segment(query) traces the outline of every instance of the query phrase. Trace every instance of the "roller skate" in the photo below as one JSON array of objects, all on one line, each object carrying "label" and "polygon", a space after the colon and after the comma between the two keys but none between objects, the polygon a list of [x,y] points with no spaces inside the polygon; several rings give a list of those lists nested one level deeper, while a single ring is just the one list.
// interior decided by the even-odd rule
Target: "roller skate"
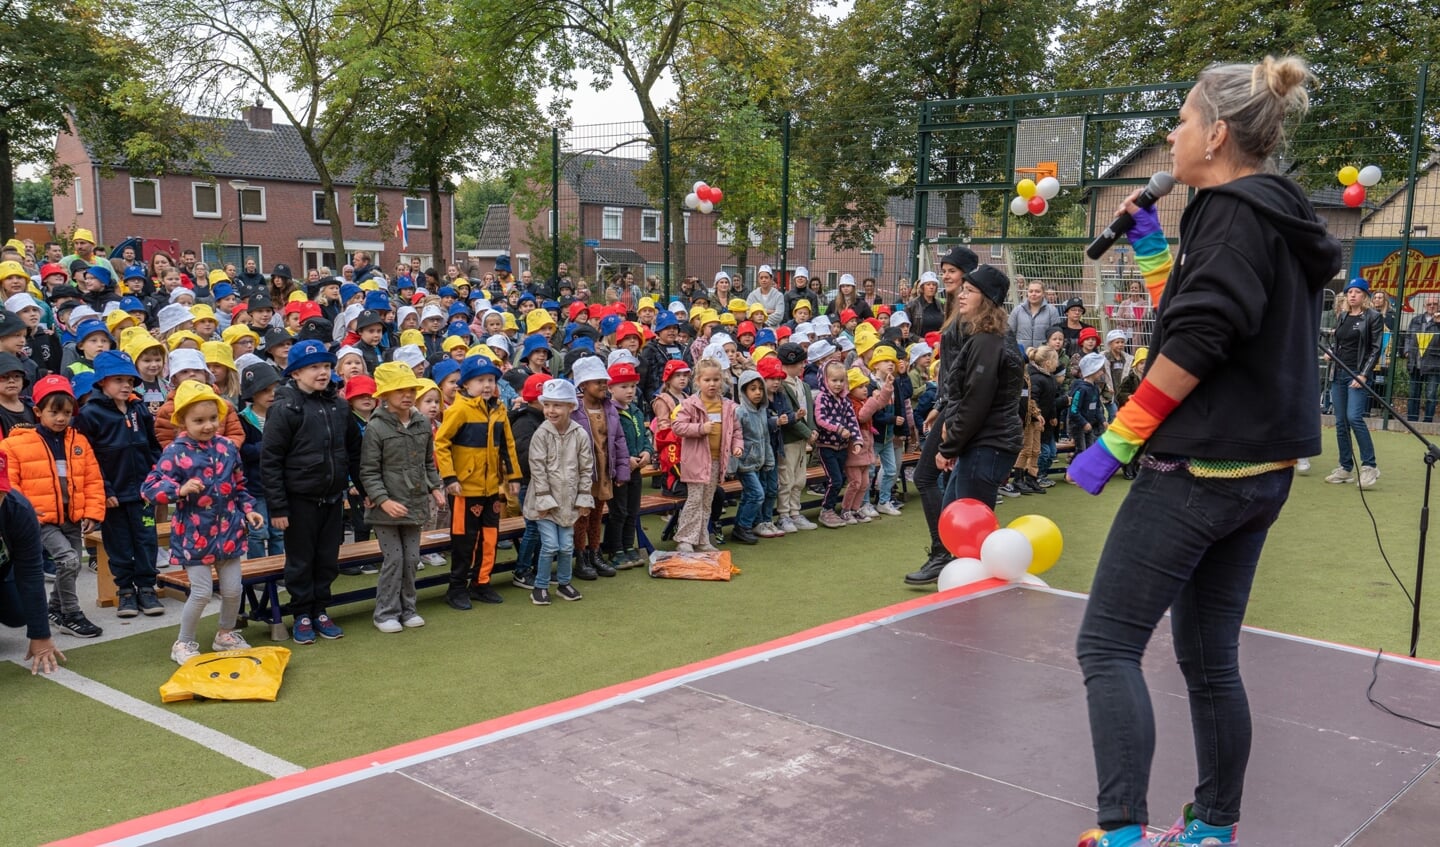
[{"label": "roller skate", "polygon": [[1187,803],[1183,808],[1180,816],[1170,829],[1152,839],[1155,845],[1169,845],[1169,847],[1235,847],[1239,845],[1237,829],[1239,825],[1213,826],[1204,823],[1194,816],[1192,804]]},{"label": "roller skate", "polygon": [[1107,832],[1098,828],[1085,831],[1080,837],[1076,847],[1150,847],[1152,842],[1146,836],[1144,827],[1139,825],[1131,825]]}]

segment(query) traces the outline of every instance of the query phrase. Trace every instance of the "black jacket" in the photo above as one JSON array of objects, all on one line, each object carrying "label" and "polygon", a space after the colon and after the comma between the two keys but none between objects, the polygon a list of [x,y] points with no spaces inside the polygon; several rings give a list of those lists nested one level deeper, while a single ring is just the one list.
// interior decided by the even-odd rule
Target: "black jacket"
[{"label": "black jacket", "polygon": [[509,416],[511,431],[516,447],[516,451],[521,473],[521,483],[528,486],[531,476],[529,457],[529,448],[533,434],[545,420],[543,412],[527,405],[510,411]]},{"label": "black jacket", "polygon": [[19,602],[19,611],[27,630],[26,637],[33,640],[51,637],[46,600],[46,585],[42,568],[43,552],[40,527],[35,509],[20,492],[11,490],[0,502],[0,547],[6,555],[0,557],[0,583],[13,582],[13,588],[8,589]]},{"label": "black jacket", "polygon": [[918,296],[906,305],[906,313],[911,322],[911,333],[913,337],[921,338],[929,332],[939,331],[943,325],[945,317],[944,308],[937,299],[927,303],[922,296]]},{"label": "black jacket", "polygon": [[240,450],[247,490],[258,499],[265,499],[266,495],[260,468],[263,440],[263,432],[252,424],[246,417],[237,413],[246,440]]},{"label": "black jacket", "polygon": [[[1382,314],[1367,306],[1358,318],[1359,337],[1358,354],[1354,359],[1346,357],[1344,353],[1338,349],[1339,345],[1332,345],[1332,348],[1356,374],[1369,375],[1381,366],[1382,342],[1386,330]],[[1329,365],[1327,380],[1338,380],[1348,379],[1348,374],[1333,361]],[[1347,313],[1339,316],[1337,327],[1353,319]]]},{"label": "black jacket", "polygon": [[1159,427],[1146,446],[1150,452],[1188,457],[1263,462],[1313,456],[1321,451],[1320,420],[1313,408],[1320,389],[1315,344],[1324,286],[1341,268],[1341,246],[1317,217],[1303,190],[1288,179],[1262,173],[1198,192],[1181,217],[1179,252],[1158,309],[1151,354],[1166,357],[1200,380],[1198,385]]},{"label": "black jacket", "polygon": [[[643,405],[648,405],[664,387],[663,380],[664,369],[672,357],[657,338],[652,338],[640,351],[637,369],[640,379],[638,396]],[[680,357],[693,367],[688,347],[678,342],[673,346],[680,351]]]},{"label": "black jacket", "polygon": [[1059,418],[1057,405],[1058,387],[1054,375],[1031,363],[1028,367],[1030,382],[1030,395],[1045,420],[1044,429],[1046,437],[1054,437],[1056,429],[1050,422]]},{"label": "black jacket", "polygon": [[275,400],[267,415],[261,451],[262,483],[271,517],[289,517],[291,499],[297,498],[328,502],[338,501],[346,491],[351,480],[358,480],[362,438],[358,422],[331,382],[324,391],[307,394],[289,381],[278,388]]},{"label": "black jacket", "polygon": [[939,448],[940,455],[954,459],[967,450],[979,447],[991,447],[1002,451],[1019,453],[1023,442],[1022,419],[1020,415],[1021,394],[1024,389],[1024,363],[1017,349],[1002,335],[984,333],[967,336],[949,373],[944,414],[945,436]]},{"label": "black jacket", "polygon": [[104,480],[107,497],[114,497],[121,503],[141,501],[140,486],[160,457],[162,449],[155,435],[154,419],[145,403],[138,401],[128,402],[126,411],[122,413],[97,385],[77,415],[77,428],[91,443]]},{"label": "black jacket", "polygon": [[802,299],[808,300],[812,308],[811,313],[812,318],[823,313],[823,303],[818,300],[819,295],[807,282],[807,286],[803,289],[791,287],[785,294],[784,305],[784,321],[793,320],[793,311],[795,303]]}]

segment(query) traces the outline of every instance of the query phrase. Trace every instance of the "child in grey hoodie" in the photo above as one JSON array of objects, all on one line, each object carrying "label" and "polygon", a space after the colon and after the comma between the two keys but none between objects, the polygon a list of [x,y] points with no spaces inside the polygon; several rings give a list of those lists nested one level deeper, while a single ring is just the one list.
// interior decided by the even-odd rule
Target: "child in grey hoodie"
[{"label": "child in grey hoodie", "polygon": [[750,369],[741,374],[737,385],[740,397],[738,417],[744,440],[744,452],[735,462],[734,474],[741,481],[742,493],[731,535],[732,540],[746,544],[758,543],[758,537],[753,530],[762,517],[760,511],[764,498],[764,490],[761,480],[761,472],[775,466],[775,457],[771,443],[770,433],[778,427],[777,419],[770,415],[764,380],[756,370]]}]

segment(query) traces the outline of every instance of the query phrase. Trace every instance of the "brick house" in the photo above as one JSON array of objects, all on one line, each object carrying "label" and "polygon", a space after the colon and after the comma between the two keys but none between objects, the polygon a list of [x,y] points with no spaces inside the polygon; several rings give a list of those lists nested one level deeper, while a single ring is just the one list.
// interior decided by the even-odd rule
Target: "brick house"
[{"label": "brick house", "polygon": [[[817,230],[817,244],[808,266],[817,283],[823,283],[825,292],[835,291],[840,275],[849,272],[859,281],[867,277],[875,277],[878,291],[888,295],[885,302],[892,302],[899,280],[910,276],[910,258],[916,226],[916,204],[913,198],[889,197],[886,201],[886,220],[869,240],[868,246],[862,249],[844,249],[833,246],[826,231]],[[943,197],[932,196],[927,206],[927,219],[924,238],[928,239],[946,235],[946,209]],[[965,198],[964,211],[973,215],[974,195]]]},{"label": "brick house", "polygon": [[[274,123],[271,110],[258,104],[244,110],[244,119],[194,118],[214,125],[216,153],[211,155],[207,173],[179,168],[160,177],[136,176],[121,168],[105,177],[89,146],[75,133],[62,133],[56,141],[56,159],[75,173],[72,185],[58,186],[54,204],[56,227],[62,233],[81,227],[92,230],[102,246],[113,245],[131,236],[175,240],[182,249],[192,249],[213,268],[219,261],[238,262],[242,249],[266,273],[277,263],[288,263],[298,276],[321,265],[337,272],[356,250],[369,251],[374,264],[388,274],[399,261],[418,257],[423,267],[446,264],[449,255],[442,245],[433,244],[428,196],[407,193],[401,185],[389,184],[358,191],[358,167],[337,176],[337,205],[341,215],[346,255],[337,257],[317,177],[297,131],[291,125]],[[442,214],[453,237],[453,197],[444,193]],[[408,231],[409,247],[403,249],[396,227],[403,214]],[[230,184],[236,179],[249,183],[237,189]]]},{"label": "brick house", "polygon": [[[561,171],[559,204],[562,233],[572,233],[582,246],[573,254],[560,257],[570,266],[572,276],[595,280],[598,270],[624,267],[640,278],[651,275],[663,276],[662,213],[639,183],[638,175],[646,160],[595,154],[577,154],[564,161]],[[493,269],[495,257],[505,253],[511,257],[513,271],[517,274],[531,265],[532,239],[537,237],[548,246],[550,208],[541,209],[531,221],[520,217],[513,206],[490,206],[476,248],[468,254],[485,271]],[[686,243],[686,272],[709,282],[720,268],[736,274],[737,266],[732,251],[734,232],[715,216],[686,211],[677,225]],[[808,218],[797,218],[791,225],[788,247],[788,265],[805,264],[811,252],[811,224]],[[753,286],[756,269],[761,263],[779,267],[778,253],[763,253],[753,246],[747,255],[746,288]]]}]

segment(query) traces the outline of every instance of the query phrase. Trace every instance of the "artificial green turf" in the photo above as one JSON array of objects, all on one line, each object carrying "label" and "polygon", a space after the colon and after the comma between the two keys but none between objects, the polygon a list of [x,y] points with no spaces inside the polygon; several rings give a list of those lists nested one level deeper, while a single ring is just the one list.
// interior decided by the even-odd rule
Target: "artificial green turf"
[{"label": "artificial green turf", "polygon": [[[420,608],[428,627],[384,636],[370,626],[370,603],[333,609],[346,638],[297,648],[276,703],[184,703],[171,706],[179,713],[301,765],[313,767],[698,660],[927,593],[902,585],[901,576],[922,562],[927,541],[917,497],[912,496],[903,516],[836,531],[818,530],[732,550],[743,573],[728,584],[653,580],[637,570],[593,583],[578,582],[586,600],[536,609],[522,591],[502,587],[507,603],[457,613],[443,604],[441,588],[422,592]],[[1408,646],[1409,606],[1382,563],[1356,486],[1325,485],[1322,478],[1334,464],[1334,431],[1326,430],[1326,455],[1315,459],[1311,476],[1298,477],[1284,514],[1272,532],[1257,578],[1247,623],[1297,634],[1402,653]],[[1031,511],[1051,516],[1065,534],[1065,554],[1045,578],[1053,587],[1086,592],[1108,527],[1128,485],[1118,477],[1100,498],[1063,484],[1042,495],[1009,500],[998,512],[1003,523]],[[1408,587],[1412,582],[1423,463],[1409,436],[1377,433],[1382,479],[1366,497],[1375,512],[1390,559]],[[156,689],[175,668],[167,659],[173,628],[81,648],[67,644],[71,669],[139,697],[156,700]],[[171,772],[147,767],[139,772],[100,769],[62,804],[82,806],[84,797],[103,795],[118,771],[142,801],[99,821],[90,816],[76,829],[174,805],[187,798],[170,795]],[[1421,642],[1421,655],[1440,657],[1440,636],[1431,631]],[[262,627],[250,628],[255,644],[267,643]],[[209,638],[214,617],[202,622],[201,640]],[[646,523],[658,538],[658,521]]]},{"label": "artificial green turf", "polygon": [[4,719],[0,721],[0,767],[4,773],[6,820],[0,827],[0,847],[31,846],[263,781],[264,775],[226,757],[39,677],[12,663],[0,662],[0,698],[4,704]]}]

